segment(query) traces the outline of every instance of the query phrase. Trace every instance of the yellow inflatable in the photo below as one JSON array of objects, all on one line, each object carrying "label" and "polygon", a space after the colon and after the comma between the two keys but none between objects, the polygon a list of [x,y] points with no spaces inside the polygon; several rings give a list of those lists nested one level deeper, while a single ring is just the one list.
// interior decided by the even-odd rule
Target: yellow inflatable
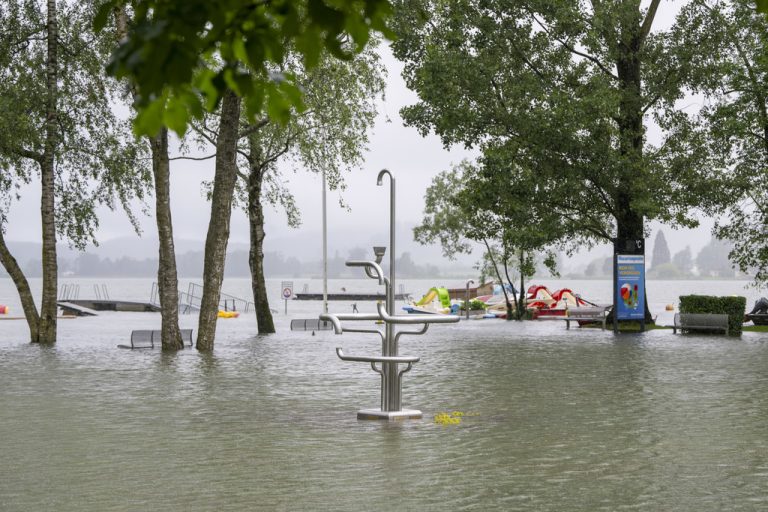
[{"label": "yellow inflatable", "polygon": [[221,318],[235,318],[239,317],[239,312],[235,311],[225,311],[219,310],[218,313],[218,317]]}]

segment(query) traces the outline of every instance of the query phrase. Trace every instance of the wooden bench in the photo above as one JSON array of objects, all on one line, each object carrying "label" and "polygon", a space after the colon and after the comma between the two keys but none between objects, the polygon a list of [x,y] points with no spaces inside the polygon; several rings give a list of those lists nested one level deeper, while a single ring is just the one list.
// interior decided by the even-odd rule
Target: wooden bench
[{"label": "wooden bench", "polygon": [[584,322],[597,323],[601,324],[602,329],[606,329],[606,324],[609,312],[613,306],[597,306],[595,307],[581,307],[569,308],[566,313],[566,316],[561,318],[566,322],[567,329],[570,329],[570,322]]},{"label": "wooden bench", "polygon": [[685,313],[677,313],[674,317],[673,332],[676,333],[678,329],[682,332],[695,330],[706,331],[723,331],[726,336],[729,332],[729,316],[725,314],[707,314]]},{"label": "wooden bench", "polygon": [[[130,345],[118,345],[118,348],[131,349],[151,349],[155,347],[155,343],[160,344],[161,342],[161,330],[135,330],[131,332]],[[182,340],[185,346],[193,347],[192,329],[181,329],[180,332]]]}]

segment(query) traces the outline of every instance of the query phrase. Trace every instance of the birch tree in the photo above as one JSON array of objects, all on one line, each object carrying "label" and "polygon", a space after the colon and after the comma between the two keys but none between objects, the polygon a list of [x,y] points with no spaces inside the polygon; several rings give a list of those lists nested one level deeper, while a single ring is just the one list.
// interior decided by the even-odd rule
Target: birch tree
[{"label": "birch tree", "polygon": [[27,281],[5,242],[4,236],[0,236],[0,260],[17,288],[33,342],[52,343],[56,342],[57,288],[56,241],[61,237],[80,249],[93,240],[98,221],[95,208],[101,204],[113,208],[120,203],[136,225],[128,203],[136,196],[143,197],[147,175],[141,162],[142,150],[130,134],[127,123],[119,119],[112,110],[112,102],[117,100],[117,84],[103,74],[103,65],[113,46],[114,36],[94,36],[90,28],[95,9],[93,2],[67,2],[24,0],[11,0],[0,5],[0,134],[0,167],[8,172],[3,187],[4,199],[0,219],[0,232],[5,232],[9,208],[20,185],[39,180],[41,193],[42,271],[42,294],[38,311]]}]

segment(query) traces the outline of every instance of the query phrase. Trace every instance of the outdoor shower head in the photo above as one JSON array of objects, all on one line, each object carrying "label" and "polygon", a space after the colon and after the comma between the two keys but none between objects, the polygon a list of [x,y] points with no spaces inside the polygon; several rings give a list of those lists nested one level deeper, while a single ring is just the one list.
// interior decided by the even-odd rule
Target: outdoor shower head
[{"label": "outdoor shower head", "polygon": [[382,262],[384,255],[386,251],[386,247],[384,246],[374,246],[373,249],[374,253],[376,257],[376,263],[380,264]]},{"label": "outdoor shower head", "polygon": [[377,177],[377,186],[381,186],[383,183],[383,179],[384,175],[389,175],[391,180],[393,180],[393,178],[391,174],[388,170],[384,169],[379,172],[379,173]]}]

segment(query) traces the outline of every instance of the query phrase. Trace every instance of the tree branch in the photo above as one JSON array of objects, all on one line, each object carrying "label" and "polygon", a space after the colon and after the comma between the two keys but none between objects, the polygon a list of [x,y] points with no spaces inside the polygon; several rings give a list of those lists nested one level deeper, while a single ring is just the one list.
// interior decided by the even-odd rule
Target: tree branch
[{"label": "tree branch", "polygon": [[639,36],[639,41],[640,46],[642,46],[650,32],[658,7],[660,3],[660,0],[652,0],[651,4],[646,15],[645,19],[642,24]]},{"label": "tree branch", "polygon": [[526,8],[531,16],[547,35],[551,37],[572,53],[588,60],[593,63],[602,71],[613,79],[618,80],[618,77],[604,65],[595,57],[575,49],[573,46],[553,35],[548,27],[536,17],[535,13],[526,6]]},{"label": "tree branch", "polygon": [[208,156],[202,157],[198,157],[180,156],[172,158],[169,158],[169,161],[180,160],[188,160],[199,161],[208,160],[216,157],[217,153]]}]

